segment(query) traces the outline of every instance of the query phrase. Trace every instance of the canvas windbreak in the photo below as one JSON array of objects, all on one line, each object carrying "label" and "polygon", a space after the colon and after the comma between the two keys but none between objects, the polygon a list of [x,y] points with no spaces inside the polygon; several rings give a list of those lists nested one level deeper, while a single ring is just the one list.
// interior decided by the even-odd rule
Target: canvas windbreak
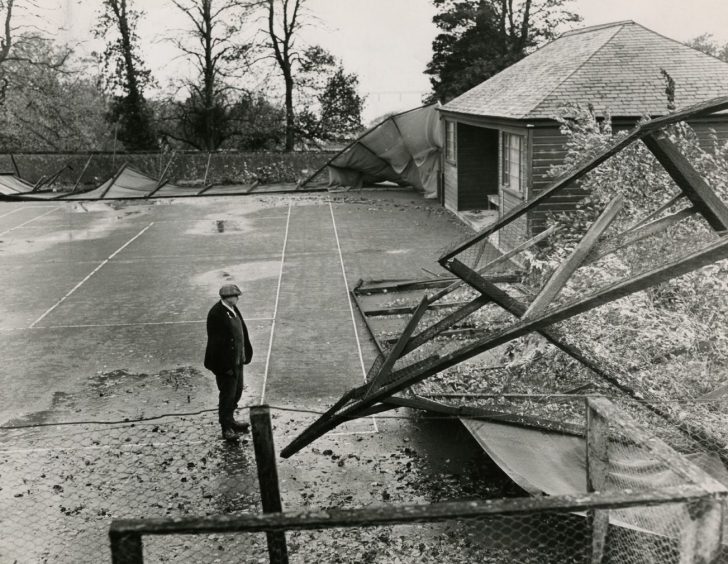
[{"label": "canvas windbreak", "polygon": [[33,185],[13,174],[0,174],[0,195],[8,196],[12,196],[16,194],[24,194],[33,191],[34,187]]},{"label": "canvas windbreak", "polygon": [[[366,132],[332,159],[303,184],[328,182],[328,186],[345,186],[354,187],[383,182],[391,182],[401,185],[410,185],[428,197],[436,197],[440,156],[443,145],[443,129],[437,110],[437,105],[433,104],[391,116]],[[326,180],[325,171],[329,174]]]}]

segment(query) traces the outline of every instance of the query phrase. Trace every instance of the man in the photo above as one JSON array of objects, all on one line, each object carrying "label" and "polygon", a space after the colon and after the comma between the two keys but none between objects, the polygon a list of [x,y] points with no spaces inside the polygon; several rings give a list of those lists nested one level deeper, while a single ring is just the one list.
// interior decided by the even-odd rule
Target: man
[{"label": "man", "polygon": [[238,422],[234,419],[234,412],[243,392],[243,365],[250,363],[253,352],[246,325],[239,310],[236,305],[242,292],[236,284],[226,284],[219,289],[220,300],[210,309],[207,319],[207,333],[208,339],[204,362],[204,366],[214,373],[219,391],[219,417],[223,438],[234,442],[238,437],[238,432],[248,432],[249,424]]}]

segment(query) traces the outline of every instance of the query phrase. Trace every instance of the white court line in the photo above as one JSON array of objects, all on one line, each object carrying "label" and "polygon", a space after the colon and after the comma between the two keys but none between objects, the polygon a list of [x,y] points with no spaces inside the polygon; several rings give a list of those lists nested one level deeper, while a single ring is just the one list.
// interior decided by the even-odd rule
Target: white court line
[{"label": "white court line", "polygon": [[27,221],[12,228],[6,230],[2,232],[0,232],[0,236],[4,235],[16,229],[18,229],[32,222],[53,212],[62,208],[56,207],[50,210],[31,219]]},{"label": "white court line", "polygon": [[285,255],[289,231],[291,211],[291,205],[289,202],[283,246],[281,258],[278,284],[277,288],[273,316],[271,327],[268,352],[265,365],[263,381],[260,400],[260,405],[264,405],[265,394],[269,369],[275,327],[281,287],[284,265]]},{"label": "white court line", "polygon": [[[171,321],[149,322],[123,323],[93,324],[82,324],[60,325],[36,326],[32,328],[36,329],[47,329],[70,328],[86,328],[109,327],[123,327],[146,326],[165,325],[188,324],[199,324],[206,323],[206,319],[200,320],[187,320]],[[250,318],[246,317],[246,322],[257,321],[272,321],[273,317],[266,317]],[[26,328],[18,328],[22,329]]]},{"label": "white court line", "polygon": [[23,206],[18,208],[17,208],[1,215],[0,214],[0,218],[10,215],[24,209],[28,209],[28,206]]},{"label": "white court line", "polygon": [[82,285],[126,247],[148,230],[155,222],[151,222],[138,233],[113,253],[77,284],[64,296],[52,306],[30,325],[29,329],[34,328],[37,324],[62,303]]},{"label": "white court line", "polygon": [[[329,204],[330,212],[333,225],[342,272],[348,303],[355,335],[358,352],[364,381],[366,384],[366,379],[367,371],[365,367],[356,323],[356,319],[350,293],[349,291],[345,267],[339,238],[332,204],[330,201]],[[374,428],[374,433],[378,432],[377,423],[375,417],[371,417]]]}]

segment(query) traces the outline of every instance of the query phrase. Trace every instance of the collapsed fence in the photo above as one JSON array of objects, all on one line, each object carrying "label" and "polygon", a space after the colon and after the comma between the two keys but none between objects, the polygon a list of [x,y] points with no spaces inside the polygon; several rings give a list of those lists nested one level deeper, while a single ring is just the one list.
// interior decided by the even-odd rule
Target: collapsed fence
[{"label": "collapsed fence", "polygon": [[[216,434],[217,421],[211,413],[114,424],[34,427],[2,430],[0,456],[3,487],[0,491],[0,560],[11,562],[99,562],[112,552],[114,563],[267,561],[266,533],[285,533],[290,561],[351,561],[355,554],[366,554],[370,562],[390,562],[394,554],[404,561],[437,562],[438,555],[418,552],[438,533],[413,526],[424,523],[460,524],[464,539],[454,539],[451,531],[445,537],[460,554],[450,561],[517,562],[681,562],[721,562],[728,558],[725,531],[726,488],[697,463],[686,458],[632,419],[624,410],[603,398],[574,399],[574,426],[583,442],[583,491],[577,495],[457,500],[431,504],[390,504],[364,507],[304,506],[284,497],[285,512],[265,513],[256,479],[256,461],[260,472],[260,455],[248,449],[208,440]],[[331,542],[321,531],[340,528],[326,560],[313,547]],[[394,525],[409,527],[398,531],[412,542],[395,546]]]},{"label": "collapsed fence", "polygon": [[209,153],[197,151],[177,151],[173,152],[140,153],[136,152],[57,153],[21,153],[0,155],[0,172],[11,173],[26,179],[33,185],[58,173],[57,182],[68,187],[78,184],[97,184],[110,177],[125,163],[150,175],[159,178],[166,174],[175,181],[181,179],[198,184],[249,184],[256,180],[262,183],[294,183],[309,174],[330,158],[333,153],[329,151],[299,151],[288,153],[265,151],[253,152],[226,151]]},{"label": "collapsed fence", "polygon": [[[289,458],[343,422],[404,407],[572,437],[583,447],[583,488],[573,495],[531,499],[463,502],[441,506],[413,507],[289,514],[258,515],[258,503],[243,495],[227,505],[193,504],[214,489],[227,464],[221,451],[204,440],[197,421],[189,433],[165,427],[169,438],[185,437],[185,446],[205,449],[196,459],[177,458],[148,438],[127,435],[132,423],[103,431],[100,438],[83,437],[85,447],[111,449],[112,469],[86,457],[82,466],[61,449],[35,441],[31,451],[16,448],[33,431],[15,430],[2,462],[14,485],[12,491],[0,491],[4,515],[30,515],[46,509],[51,496],[67,494],[70,500],[82,499],[87,487],[105,501],[116,499],[115,483],[127,488],[111,509],[94,503],[60,507],[61,514],[82,518],[57,534],[56,539],[81,531],[67,549],[83,562],[83,537],[101,538],[112,517],[133,519],[112,524],[112,540],[131,539],[132,552],[125,551],[126,542],[114,544],[119,562],[146,559],[218,559],[228,548],[251,559],[265,558],[262,536],[233,535],[223,544],[216,535],[237,532],[278,532],[354,525],[389,526],[394,523],[475,520],[480,562],[725,562],[726,432],[724,421],[727,393],[717,373],[680,374],[681,363],[669,363],[684,343],[668,341],[663,349],[649,350],[641,364],[612,362],[604,331],[623,309],[635,323],[615,344],[639,343],[640,316],[656,315],[644,305],[648,298],[670,299],[681,290],[680,277],[708,267],[723,272],[719,262],[728,257],[728,209],[661,129],[689,116],[728,107],[725,99],[642,126],[554,182],[544,193],[505,214],[493,226],[450,248],[439,260],[454,276],[413,303],[389,302],[363,312],[398,315],[364,384],[347,393],[284,448],[281,454]],[[637,140],[642,140],[681,191],[676,198],[668,185],[654,194],[662,198],[646,214],[635,217],[621,195],[597,202],[593,215],[573,215],[583,224],[563,246],[552,245],[556,259],[543,275],[519,263],[517,255],[562,232],[564,221],[549,224],[549,198],[558,196],[559,190]],[[500,238],[501,231],[541,217],[544,231],[525,232],[509,250]],[[315,536],[298,537],[290,558],[307,561],[307,550],[324,540]],[[25,529],[14,529],[6,551],[32,543]],[[150,464],[171,482],[150,486],[142,471]],[[676,394],[678,376],[695,384],[694,395]],[[150,506],[165,510],[158,520],[139,522]],[[584,410],[583,393],[609,397],[614,405],[591,396]],[[27,474],[27,462],[42,469],[40,477]],[[31,517],[17,519],[31,531]],[[407,545],[402,557],[413,557],[412,545]],[[371,547],[375,538],[359,536]],[[194,497],[177,501],[184,491]],[[228,517],[200,516],[207,512]],[[43,482],[51,474],[56,483]],[[428,561],[420,551],[417,561]],[[368,559],[377,562],[377,550]]]}]

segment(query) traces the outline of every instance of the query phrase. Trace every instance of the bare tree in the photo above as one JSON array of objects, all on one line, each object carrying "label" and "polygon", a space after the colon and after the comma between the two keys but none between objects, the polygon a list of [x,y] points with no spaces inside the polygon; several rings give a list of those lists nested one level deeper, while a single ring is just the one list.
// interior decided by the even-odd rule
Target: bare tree
[{"label": "bare tree", "polygon": [[26,20],[30,20],[34,12],[41,9],[33,0],[0,0],[0,19],[2,26],[0,33],[0,106],[4,103],[8,90],[13,84],[14,73],[9,70],[9,63],[22,63],[54,70],[60,73],[66,73],[71,72],[65,67],[72,52],[70,48],[54,49],[52,58],[36,58],[32,56],[34,49],[23,49],[24,45],[41,41],[50,42],[48,38],[43,36],[37,29],[27,23],[23,25],[16,24],[19,15],[24,16]]},{"label": "bare tree", "polygon": [[218,148],[233,132],[231,116],[232,92],[236,88],[234,82],[241,77],[241,70],[246,68],[246,57],[250,49],[250,44],[241,41],[241,28],[253,3],[240,0],[172,0],[176,7],[187,16],[191,29],[183,36],[171,40],[192,63],[197,73],[196,80],[187,80],[184,86],[188,91],[188,98],[182,103],[176,105],[177,109],[173,118],[178,126],[165,131],[168,135],[200,149],[209,150]]},{"label": "bare tree", "polygon": [[107,38],[107,43],[102,58],[106,73],[106,82],[110,90],[117,91],[111,106],[110,120],[120,125],[119,137],[129,149],[156,149],[158,145],[152,126],[152,117],[144,97],[144,90],[151,82],[151,72],[146,68],[140,56],[138,47],[139,39],[136,33],[136,25],[142,14],[131,7],[131,0],[103,0],[102,9],[99,18],[99,27],[95,32],[95,36]]},{"label": "bare tree", "polygon": [[275,60],[283,76],[285,91],[284,98],[285,102],[286,124],[285,151],[292,151],[294,147],[295,120],[293,94],[295,85],[294,76],[294,64],[301,59],[295,47],[296,34],[302,26],[301,9],[305,0],[264,0],[268,13],[268,36]]}]

